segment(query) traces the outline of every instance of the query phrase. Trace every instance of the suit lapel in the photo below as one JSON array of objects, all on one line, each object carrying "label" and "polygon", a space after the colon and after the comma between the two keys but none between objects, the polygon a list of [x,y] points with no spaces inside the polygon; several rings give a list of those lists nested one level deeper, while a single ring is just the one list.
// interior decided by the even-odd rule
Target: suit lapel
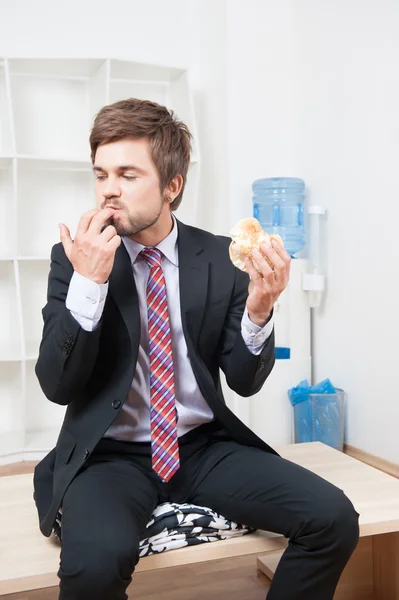
[{"label": "suit lapel", "polygon": [[205,256],[205,253],[202,245],[195,236],[195,230],[185,225],[177,220],[178,228],[179,281],[181,312],[183,328],[186,339],[188,335],[196,347],[204,310],[206,303],[208,289],[209,267],[209,262]]},{"label": "suit lapel", "polygon": [[[194,230],[177,220],[178,228],[179,283],[181,312],[183,328],[186,339],[188,335],[196,347],[208,292],[209,262],[205,257],[204,249],[200,241],[196,238]],[[137,290],[135,284],[129,254],[122,242],[115,254],[114,266],[109,278],[110,286],[110,292],[120,312],[128,330],[133,348],[137,346],[140,340],[140,317]]]},{"label": "suit lapel", "polygon": [[116,252],[113,269],[110,275],[109,280],[110,292],[121,314],[129,333],[133,348],[138,347],[140,339],[140,317],[138,300],[138,296],[129,255],[123,243],[121,243]]}]

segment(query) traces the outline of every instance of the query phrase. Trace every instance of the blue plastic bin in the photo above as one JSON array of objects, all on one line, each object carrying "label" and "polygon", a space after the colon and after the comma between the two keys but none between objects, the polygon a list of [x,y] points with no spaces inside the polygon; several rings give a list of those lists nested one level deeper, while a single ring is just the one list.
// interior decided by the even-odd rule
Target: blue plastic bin
[{"label": "blue plastic bin", "polygon": [[343,452],[344,440],[345,410],[346,400],[346,394],[343,389],[336,388],[336,394],[310,394],[308,400],[300,402],[293,407],[294,411],[294,439],[295,443],[302,443],[306,442],[319,441]]}]

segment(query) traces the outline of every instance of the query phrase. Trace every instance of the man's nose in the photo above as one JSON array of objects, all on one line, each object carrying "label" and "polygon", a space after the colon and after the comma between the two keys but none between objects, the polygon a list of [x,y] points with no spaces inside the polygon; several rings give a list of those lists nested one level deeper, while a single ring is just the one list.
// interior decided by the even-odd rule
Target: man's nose
[{"label": "man's nose", "polygon": [[106,183],[105,187],[104,185],[103,195],[105,199],[109,199],[113,197],[119,197],[121,193],[120,188],[120,187],[117,180],[113,178],[109,177],[108,176]]}]

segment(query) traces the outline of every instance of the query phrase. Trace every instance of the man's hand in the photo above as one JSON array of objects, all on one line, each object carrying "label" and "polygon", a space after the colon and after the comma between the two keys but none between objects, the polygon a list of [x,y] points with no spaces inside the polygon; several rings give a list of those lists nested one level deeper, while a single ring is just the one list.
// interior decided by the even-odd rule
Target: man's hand
[{"label": "man's hand", "polygon": [[111,208],[106,208],[102,210],[98,209],[94,209],[83,214],[80,219],[77,231],[74,240],[71,239],[70,231],[65,224],[60,224],[60,238],[64,248],[67,257],[72,264],[75,271],[89,279],[99,284],[105,283],[110,275],[113,265],[116,251],[122,241],[113,226],[109,225],[101,232],[102,228],[106,222],[116,212]]},{"label": "man's hand", "polygon": [[[251,259],[247,258],[245,264],[251,280],[249,284],[249,293],[246,304],[247,309],[250,320],[255,324],[262,327],[266,324],[269,318],[273,307],[277,299],[287,285],[289,279],[291,258],[284,248],[278,242],[272,241],[272,248],[269,248],[263,244],[261,247],[262,253],[256,249],[252,250],[252,255],[260,269],[261,273],[255,268]],[[274,269],[271,268],[262,254],[263,252],[274,265]]]}]

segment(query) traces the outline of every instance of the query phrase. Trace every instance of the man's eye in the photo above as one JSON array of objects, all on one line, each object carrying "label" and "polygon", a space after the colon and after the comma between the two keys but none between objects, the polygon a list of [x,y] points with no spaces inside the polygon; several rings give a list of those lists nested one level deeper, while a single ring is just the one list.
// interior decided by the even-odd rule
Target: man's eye
[{"label": "man's eye", "polygon": [[103,175],[96,175],[95,179],[101,181],[105,179],[105,176]]},{"label": "man's eye", "polygon": [[126,180],[131,181],[135,180],[136,178],[135,176],[123,175],[123,176]]}]

